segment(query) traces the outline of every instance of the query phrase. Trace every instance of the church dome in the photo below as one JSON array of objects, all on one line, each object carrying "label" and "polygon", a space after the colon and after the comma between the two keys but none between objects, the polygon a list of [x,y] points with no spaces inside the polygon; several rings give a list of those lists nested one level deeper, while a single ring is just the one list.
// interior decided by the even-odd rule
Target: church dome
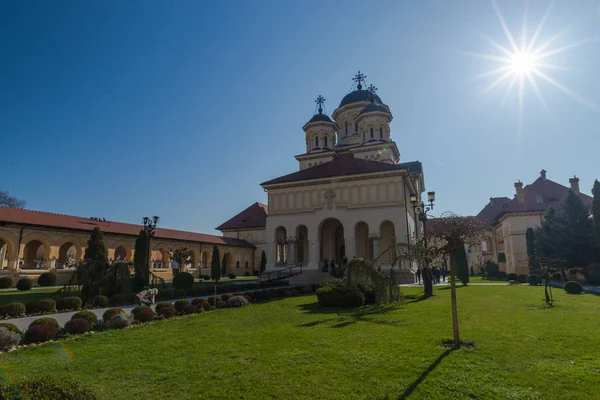
[{"label": "church dome", "polygon": [[[371,92],[368,90],[355,90],[344,97],[341,102],[339,108],[349,104],[360,102],[371,102]],[[379,96],[373,93],[373,100],[378,103],[382,103],[382,102]]]},{"label": "church dome", "polygon": [[315,114],[307,123],[320,122],[333,122],[327,115],[320,113],[319,114]]}]

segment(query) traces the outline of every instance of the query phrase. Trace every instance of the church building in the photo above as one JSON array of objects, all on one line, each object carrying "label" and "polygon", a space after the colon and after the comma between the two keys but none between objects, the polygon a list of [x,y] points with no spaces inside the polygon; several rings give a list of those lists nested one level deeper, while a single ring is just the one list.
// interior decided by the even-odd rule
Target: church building
[{"label": "church building", "polygon": [[307,270],[320,270],[324,260],[334,261],[338,266],[345,258],[349,260],[355,257],[375,260],[383,270],[391,267],[392,253],[384,251],[396,243],[407,242],[415,235],[416,225],[410,197],[415,194],[419,200],[425,188],[422,164],[418,161],[401,162],[401,154],[391,135],[392,112],[377,93],[373,85],[363,88],[366,76],[359,72],[353,79],[355,83],[352,91],[344,96],[330,117],[323,112],[324,97],[320,96],[316,99],[318,111],[304,126],[305,148],[295,157],[299,164],[298,171],[266,181],[261,185],[268,194],[268,206],[256,203],[217,228],[227,237],[245,239],[257,246],[256,258],[260,259],[261,250],[266,250],[268,270],[289,266],[303,265]]}]

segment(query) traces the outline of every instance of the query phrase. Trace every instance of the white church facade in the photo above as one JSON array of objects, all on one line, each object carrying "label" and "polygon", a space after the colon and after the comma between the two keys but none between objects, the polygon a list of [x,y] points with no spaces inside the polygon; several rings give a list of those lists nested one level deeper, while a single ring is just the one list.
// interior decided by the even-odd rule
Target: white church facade
[{"label": "white church facade", "polygon": [[324,260],[333,261],[338,265],[355,257],[377,260],[378,266],[385,270],[391,266],[392,252],[381,254],[393,244],[407,242],[415,235],[416,225],[410,196],[415,195],[420,199],[425,187],[422,165],[420,161],[402,162],[396,143],[392,139],[390,125],[393,117],[389,107],[385,105],[372,85],[366,91],[362,85],[366,76],[359,73],[354,79],[356,86],[342,100],[330,117],[323,113],[322,105],[325,100],[320,95],[316,101],[320,109],[304,126],[306,149],[295,157],[299,163],[298,171],[266,181],[261,185],[268,194],[268,205],[254,204],[219,227],[225,237],[233,237],[246,240],[256,245],[255,264],[259,263],[261,250],[265,250],[268,270],[289,266],[302,265],[307,270],[320,270]]}]

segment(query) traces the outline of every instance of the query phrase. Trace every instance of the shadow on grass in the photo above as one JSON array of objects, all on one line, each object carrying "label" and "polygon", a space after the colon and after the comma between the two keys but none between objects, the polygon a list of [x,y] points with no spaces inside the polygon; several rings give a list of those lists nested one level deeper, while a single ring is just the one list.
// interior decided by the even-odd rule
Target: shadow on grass
[{"label": "shadow on grass", "polygon": [[427,296],[424,294],[420,294],[422,295],[408,295],[404,296],[404,304],[408,304],[420,302],[431,298],[435,296]]},{"label": "shadow on grass", "polygon": [[316,303],[311,303],[297,306],[308,314],[336,315],[339,318],[330,318],[298,325],[300,327],[313,327],[328,322],[337,321],[339,322],[331,326],[333,328],[342,328],[353,324],[360,321],[384,325],[398,326],[404,323],[401,321],[392,321],[378,317],[398,309],[398,304],[386,305],[370,305],[355,309],[332,308],[328,307],[321,307]]},{"label": "shadow on grass", "polygon": [[398,400],[403,400],[408,398],[413,392],[427,377],[430,373],[434,371],[436,367],[440,364],[442,360],[450,354],[452,350],[451,349],[447,349],[417,378],[398,398]]},{"label": "shadow on grass", "polygon": [[[456,287],[456,289],[461,288],[469,286],[467,285],[458,284],[454,287]],[[439,290],[449,290],[452,288],[449,286],[446,287],[438,289]]]}]

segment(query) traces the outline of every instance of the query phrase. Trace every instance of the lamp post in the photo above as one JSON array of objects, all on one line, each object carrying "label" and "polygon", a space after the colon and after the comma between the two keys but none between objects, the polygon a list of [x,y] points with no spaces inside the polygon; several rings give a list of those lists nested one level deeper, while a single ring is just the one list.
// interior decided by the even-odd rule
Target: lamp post
[{"label": "lamp post", "polygon": [[146,217],[143,218],[143,222],[144,228],[148,233],[149,237],[148,248],[148,259],[149,267],[150,269],[151,257],[151,251],[150,240],[155,234],[155,230],[159,220],[159,216],[153,216],[152,218]]},{"label": "lamp post", "polygon": [[[423,234],[425,250],[427,247],[426,225],[428,218],[427,213],[434,209],[435,191],[429,191],[427,195],[428,204],[427,205],[422,201],[419,205],[417,195],[411,194],[410,198],[414,211],[416,218],[423,223]],[[424,292],[425,296],[433,296],[432,277],[427,261],[426,264],[423,268],[423,276]]]}]

